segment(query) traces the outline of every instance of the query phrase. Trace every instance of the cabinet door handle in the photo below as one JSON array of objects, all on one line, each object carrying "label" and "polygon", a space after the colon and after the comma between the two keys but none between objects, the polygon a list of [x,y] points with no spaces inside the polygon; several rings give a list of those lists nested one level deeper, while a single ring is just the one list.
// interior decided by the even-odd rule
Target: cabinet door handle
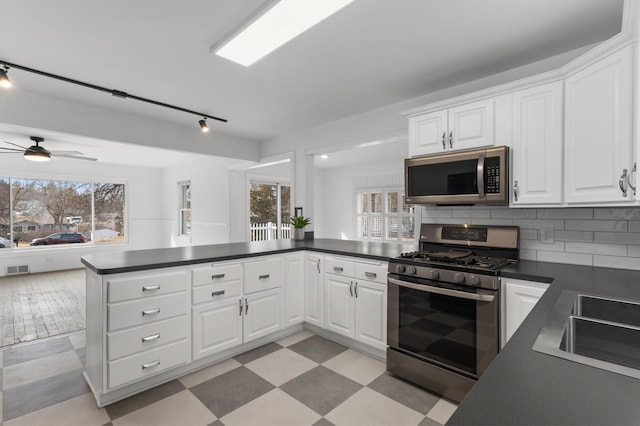
[{"label": "cabinet door handle", "polygon": [[353,294],[353,281],[351,281],[350,284],[349,289],[350,295],[351,297],[355,296]]},{"label": "cabinet door handle", "polygon": [[211,276],[212,281],[213,280],[217,279],[221,279],[225,277],[226,274],[224,273],[220,274],[215,274]]},{"label": "cabinet door handle", "polygon": [[270,274],[264,274],[266,275],[261,275],[258,277],[260,280],[264,279],[268,279],[270,276]]},{"label": "cabinet door handle", "polygon": [[221,291],[216,291],[212,292],[211,296],[213,297],[216,296],[221,296],[225,294],[225,290],[219,290]]},{"label": "cabinet door handle", "polygon": [[344,270],[344,268],[342,267],[334,266],[333,269],[335,272],[343,272]]},{"label": "cabinet door handle", "polygon": [[358,298],[358,283],[356,280],[355,285],[354,291],[355,295],[355,298]]},{"label": "cabinet door handle", "polygon": [[322,272],[320,270],[320,259],[318,259],[317,262],[317,267],[318,273]]},{"label": "cabinet door handle", "polygon": [[630,189],[633,190],[633,195],[635,196],[636,194],[636,192],[637,182],[636,185],[632,185],[630,180],[631,176],[631,174],[633,174],[637,173],[637,165],[638,164],[634,163],[633,168],[627,177],[627,184]]},{"label": "cabinet door handle", "polygon": [[154,315],[160,313],[160,308],[153,308],[155,309],[143,310],[142,312],[142,316]]},{"label": "cabinet door handle", "polygon": [[148,363],[144,363],[142,364],[142,368],[143,370],[146,369],[158,366],[159,364],[160,366],[160,360],[156,360]]},{"label": "cabinet door handle", "polygon": [[158,333],[144,337],[141,339],[143,343],[159,339],[160,337],[160,333]]},{"label": "cabinet door handle", "polygon": [[627,174],[628,170],[623,168],[623,172],[619,180],[619,185],[620,189],[622,192],[623,197],[627,197],[627,181],[626,183],[627,178]]},{"label": "cabinet door handle", "polygon": [[245,297],[245,315],[248,314],[249,304],[248,306],[248,301]]},{"label": "cabinet door handle", "polygon": [[442,147],[444,151],[446,148],[446,132],[443,132],[442,139]]},{"label": "cabinet door handle", "polygon": [[365,272],[365,276],[368,278],[376,278],[377,276],[377,274],[372,272]]},{"label": "cabinet door handle", "polygon": [[449,147],[452,148],[453,134],[453,133],[451,130],[449,137]]},{"label": "cabinet door handle", "polygon": [[513,186],[514,194],[514,201],[517,202],[518,200],[518,180],[514,181],[514,188]]},{"label": "cabinet door handle", "polygon": [[239,316],[241,316],[243,311],[243,306],[242,299],[240,299],[239,302]]},{"label": "cabinet door handle", "polygon": [[146,286],[143,286],[142,289],[143,292],[146,292],[158,290],[161,288],[160,285],[150,285]]}]

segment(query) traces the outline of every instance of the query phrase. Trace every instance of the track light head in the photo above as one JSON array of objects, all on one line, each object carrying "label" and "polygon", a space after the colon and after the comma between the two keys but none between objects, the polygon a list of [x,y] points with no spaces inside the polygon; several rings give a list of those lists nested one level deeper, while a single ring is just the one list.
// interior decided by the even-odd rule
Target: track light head
[{"label": "track light head", "polygon": [[202,132],[206,133],[209,132],[209,129],[206,122],[206,118],[204,116],[203,119],[199,120],[199,124],[201,128]]},{"label": "track light head", "polygon": [[13,87],[12,86],[12,84],[8,77],[7,73],[9,68],[6,65],[2,68],[0,68],[0,87],[7,88]]}]

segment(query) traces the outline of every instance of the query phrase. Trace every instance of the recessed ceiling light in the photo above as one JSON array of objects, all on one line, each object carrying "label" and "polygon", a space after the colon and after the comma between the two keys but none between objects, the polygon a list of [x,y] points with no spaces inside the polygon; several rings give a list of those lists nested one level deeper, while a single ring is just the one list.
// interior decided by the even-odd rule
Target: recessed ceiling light
[{"label": "recessed ceiling light", "polygon": [[319,158],[323,159],[327,159],[330,157],[326,154],[323,154],[319,156],[321,157]]},{"label": "recessed ceiling light", "polygon": [[245,66],[248,66],[281,46],[353,1],[349,0],[281,0],[263,13],[250,18],[245,24],[240,27],[240,32],[234,31],[222,41],[211,47],[211,51],[220,56]]}]

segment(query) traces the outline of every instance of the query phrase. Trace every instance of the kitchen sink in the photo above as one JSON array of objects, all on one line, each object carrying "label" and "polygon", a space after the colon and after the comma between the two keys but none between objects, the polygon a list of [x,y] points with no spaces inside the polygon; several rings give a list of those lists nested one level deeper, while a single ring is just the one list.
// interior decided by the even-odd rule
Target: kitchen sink
[{"label": "kitchen sink", "polygon": [[640,378],[640,302],[607,298],[598,296],[581,294],[565,290],[560,296],[552,312],[535,342],[533,350],[632,377]]}]

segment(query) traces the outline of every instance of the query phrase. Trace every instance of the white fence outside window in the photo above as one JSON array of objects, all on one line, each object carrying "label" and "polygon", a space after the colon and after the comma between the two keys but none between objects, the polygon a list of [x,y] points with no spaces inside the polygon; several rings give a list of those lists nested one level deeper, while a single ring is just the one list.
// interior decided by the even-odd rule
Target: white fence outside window
[{"label": "white fence outside window", "polygon": [[291,239],[291,224],[281,224],[281,234],[282,235],[278,236],[277,223],[267,222],[269,223],[250,223],[250,241],[260,241],[282,239]]}]

